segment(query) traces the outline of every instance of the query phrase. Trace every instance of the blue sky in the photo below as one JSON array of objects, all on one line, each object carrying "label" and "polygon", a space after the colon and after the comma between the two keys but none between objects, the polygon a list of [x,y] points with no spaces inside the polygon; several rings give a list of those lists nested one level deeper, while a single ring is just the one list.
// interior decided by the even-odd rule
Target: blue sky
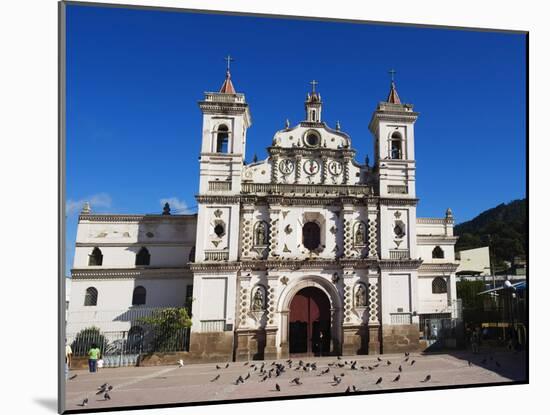
[{"label": "blue sky", "polygon": [[248,133],[247,162],[256,154],[264,159],[274,133],[283,127],[286,117],[294,124],[304,119],[303,102],[311,80],[316,79],[324,102],[323,120],[333,127],[338,119],[343,130],[349,134],[361,163],[367,154],[373,161],[373,139],[367,127],[377,102],[385,99],[389,90],[388,70],[395,67],[397,88],[402,101],[413,104],[420,115],[415,127],[417,171],[418,216],[441,217],[449,206],[460,223],[500,203],[526,197],[525,35],[517,34],[465,31],[205,14],[107,8],[71,5],[67,7],[67,126],[66,156],[67,234],[67,273],[72,264],[78,212],[84,200],[91,200],[93,212],[134,213],[160,213],[164,199],[178,212],[195,212],[194,196],[198,189],[198,156],[200,151],[202,120],[197,103],[206,91],[217,91],[225,78],[225,55],[233,55],[232,76],[237,91],[245,93],[254,121]]}]

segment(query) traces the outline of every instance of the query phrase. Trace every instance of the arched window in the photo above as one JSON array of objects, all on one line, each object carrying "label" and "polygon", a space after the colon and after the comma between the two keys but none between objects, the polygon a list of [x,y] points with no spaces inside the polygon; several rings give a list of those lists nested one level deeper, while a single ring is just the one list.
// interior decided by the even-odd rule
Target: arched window
[{"label": "arched window", "polygon": [[318,224],[314,222],[307,222],[303,227],[303,244],[306,248],[310,250],[314,250],[318,248],[320,244],[320,235],[321,231]]},{"label": "arched window", "polygon": [[228,127],[225,125],[220,125],[218,128],[217,132],[216,141],[216,152],[221,153],[227,153],[228,151],[228,137],[229,139]]},{"label": "arched window", "polygon": [[444,252],[440,246],[437,246],[433,249],[432,254],[432,258],[436,259],[440,259],[444,258]]},{"label": "arched window", "polygon": [[147,248],[146,247],[142,247],[136,255],[136,258],[135,265],[139,266],[143,266],[150,265],[150,254]]},{"label": "arched window", "polygon": [[447,284],[444,278],[440,277],[436,277],[432,282],[432,293],[436,294],[447,293]]},{"label": "arched window", "polygon": [[97,305],[98,293],[97,289],[94,287],[90,287],[86,289],[85,299],[84,302],[84,306],[95,306]]},{"label": "arched window", "polygon": [[95,247],[92,252],[89,256],[89,266],[101,266],[102,264],[103,256],[101,250],[97,247]]},{"label": "arched window", "polygon": [[402,157],[402,138],[400,133],[398,132],[394,132],[391,137],[391,159],[401,159]]},{"label": "arched window", "polygon": [[316,112],[314,109],[312,112],[312,121],[314,121],[315,123],[316,119]]},{"label": "arched window", "polygon": [[144,305],[146,301],[146,289],[142,286],[138,286],[134,288],[132,299],[132,305]]}]

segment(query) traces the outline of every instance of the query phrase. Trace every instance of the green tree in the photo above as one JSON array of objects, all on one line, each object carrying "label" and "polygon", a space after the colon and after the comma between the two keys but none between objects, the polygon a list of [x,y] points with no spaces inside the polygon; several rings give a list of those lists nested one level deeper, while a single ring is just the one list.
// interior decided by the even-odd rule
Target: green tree
[{"label": "green tree", "polygon": [[91,327],[85,328],[78,332],[75,338],[71,344],[71,348],[74,356],[86,356],[93,343],[94,344],[97,345],[102,353],[103,353],[107,346],[108,342],[106,338],[101,333],[99,328],[93,326]]},{"label": "green tree", "polygon": [[183,350],[184,344],[184,331],[192,325],[191,319],[186,308],[178,308],[172,307],[159,310],[155,310],[151,316],[139,319],[139,321],[148,326],[153,330],[154,336],[154,342],[153,346],[155,351],[170,351]]}]

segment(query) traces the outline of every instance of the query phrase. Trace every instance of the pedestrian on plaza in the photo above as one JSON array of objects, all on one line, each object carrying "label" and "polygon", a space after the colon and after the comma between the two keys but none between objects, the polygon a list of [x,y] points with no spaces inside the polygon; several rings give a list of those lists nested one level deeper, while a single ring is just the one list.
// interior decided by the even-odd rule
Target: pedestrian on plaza
[{"label": "pedestrian on plaza", "polygon": [[471,336],[471,345],[472,351],[475,355],[476,354],[479,352],[479,332],[478,328],[475,328]]},{"label": "pedestrian on plaza", "polygon": [[94,343],[91,346],[90,350],[88,352],[88,357],[89,369],[90,373],[94,373],[97,372],[97,361],[101,356],[101,352],[98,346]]},{"label": "pedestrian on plaza", "polygon": [[68,344],[66,338],[65,340],[66,345],[65,348],[65,376],[66,380],[68,379],[69,375],[69,371],[71,363],[72,357],[72,349],[70,345]]}]

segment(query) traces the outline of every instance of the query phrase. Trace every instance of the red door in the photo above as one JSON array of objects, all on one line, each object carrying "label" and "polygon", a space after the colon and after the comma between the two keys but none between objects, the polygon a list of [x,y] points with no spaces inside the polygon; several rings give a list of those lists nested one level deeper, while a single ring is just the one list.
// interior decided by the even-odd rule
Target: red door
[{"label": "red door", "polygon": [[292,354],[312,354],[316,355],[329,354],[330,350],[330,303],[327,297],[320,289],[313,287],[308,287],[299,291],[293,299],[290,306],[289,335],[289,352]]}]

